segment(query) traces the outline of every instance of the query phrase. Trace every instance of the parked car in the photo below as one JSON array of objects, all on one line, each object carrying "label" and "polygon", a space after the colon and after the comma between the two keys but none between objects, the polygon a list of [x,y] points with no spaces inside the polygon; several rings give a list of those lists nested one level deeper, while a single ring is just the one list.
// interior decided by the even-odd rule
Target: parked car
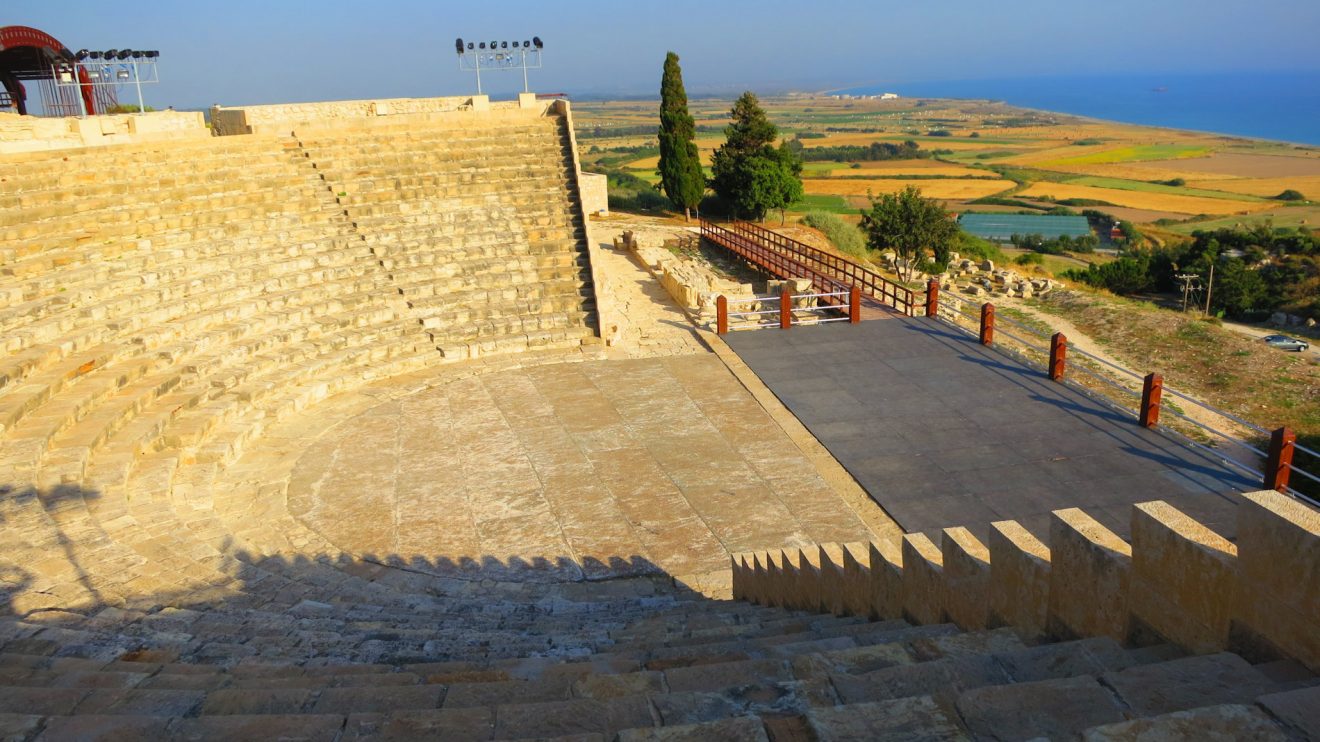
[{"label": "parked car", "polygon": [[1264,342],[1272,347],[1284,350],[1299,352],[1306,351],[1310,345],[1306,341],[1282,335],[1270,335],[1263,338]]}]

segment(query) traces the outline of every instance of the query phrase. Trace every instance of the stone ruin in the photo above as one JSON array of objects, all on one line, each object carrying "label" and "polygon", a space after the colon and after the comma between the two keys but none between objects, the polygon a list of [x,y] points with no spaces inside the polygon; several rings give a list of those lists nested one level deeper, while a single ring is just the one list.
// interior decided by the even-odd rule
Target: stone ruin
[{"label": "stone ruin", "polygon": [[[731,301],[756,298],[756,284],[733,281],[722,277],[703,261],[677,255],[671,248],[678,248],[696,236],[675,240],[666,240],[662,246],[643,247],[633,231],[626,231],[612,242],[616,250],[630,252],[661,284],[676,303],[695,316],[699,322],[713,326],[716,320],[716,300],[721,294]],[[764,295],[778,296],[784,284],[790,284],[790,292],[794,294],[811,293],[812,284],[809,278],[767,280]],[[732,306],[730,311],[762,311],[778,308],[778,299]],[[818,299],[797,299],[794,303],[795,308],[808,308],[816,305]]]},{"label": "stone ruin", "polygon": [[1012,270],[996,268],[992,260],[987,259],[978,261],[961,257],[958,253],[952,253],[946,272],[937,277],[941,285],[952,288],[971,296],[1004,296],[1027,299],[1046,294],[1062,285],[1051,278],[1022,276]]}]

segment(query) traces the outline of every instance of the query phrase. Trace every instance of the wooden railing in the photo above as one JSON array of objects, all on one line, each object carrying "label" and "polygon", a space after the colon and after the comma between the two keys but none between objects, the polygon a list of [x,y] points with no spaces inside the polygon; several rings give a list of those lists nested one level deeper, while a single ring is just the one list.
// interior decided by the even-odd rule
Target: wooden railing
[{"label": "wooden railing", "polygon": [[864,294],[911,317],[917,311],[916,292],[846,258],[819,249],[764,228],[744,221],[733,221],[725,228],[734,234],[762,244],[777,252],[790,256],[797,262],[810,268],[817,273],[847,285],[859,286]]},{"label": "wooden railing", "polygon": [[[819,293],[832,295],[842,293],[846,296],[851,286],[824,273],[799,260],[795,256],[784,251],[774,249],[762,241],[724,226],[715,224],[702,219],[700,223],[701,237],[725,248],[764,271],[781,278],[809,278],[813,287]],[[821,302],[844,304],[845,302],[828,299]]]}]

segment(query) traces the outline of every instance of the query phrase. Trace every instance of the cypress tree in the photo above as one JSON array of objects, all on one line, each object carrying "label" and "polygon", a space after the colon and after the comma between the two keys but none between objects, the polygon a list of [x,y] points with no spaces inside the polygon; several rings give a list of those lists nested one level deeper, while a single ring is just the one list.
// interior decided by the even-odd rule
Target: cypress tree
[{"label": "cypress tree", "polygon": [[660,124],[658,139],[660,155],[658,169],[664,193],[676,209],[683,209],[686,219],[690,219],[690,210],[698,207],[705,189],[705,182],[698,149],[695,143],[695,122],[689,111],[678,56],[669,51],[664,62],[661,90]]}]

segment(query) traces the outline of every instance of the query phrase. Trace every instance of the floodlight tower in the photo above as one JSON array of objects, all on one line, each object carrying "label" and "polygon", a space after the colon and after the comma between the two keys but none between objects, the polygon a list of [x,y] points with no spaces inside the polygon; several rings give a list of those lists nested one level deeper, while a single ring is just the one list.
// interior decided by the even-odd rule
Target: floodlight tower
[{"label": "floodlight tower", "polygon": [[464,42],[461,37],[455,40],[455,47],[458,58],[460,71],[474,72],[476,76],[478,95],[482,94],[481,75],[482,69],[512,70],[521,68],[524,80],[524,93],[530,92],[527,70],[541,68],[541,56],[543,44],[539,36],[535,36],[530,40],[516,41]]}]

